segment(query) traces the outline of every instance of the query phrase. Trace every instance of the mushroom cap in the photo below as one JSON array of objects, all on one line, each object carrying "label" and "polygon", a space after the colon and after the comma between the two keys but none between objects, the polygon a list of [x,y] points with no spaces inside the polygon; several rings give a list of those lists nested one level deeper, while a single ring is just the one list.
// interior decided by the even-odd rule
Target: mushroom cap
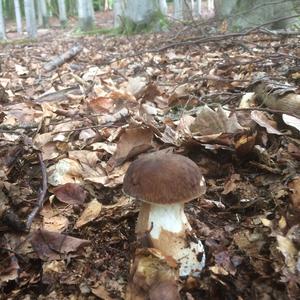
[{"label": "mushroom cap", "polygon": [[131,163],[125,175],[123,185],[123,189],[126,194],[145,202],[159,204],[172,204],[180,202],[187,202],[198,197],[202,194],[204,194],[206,189],[204,179],[198,167],[193,161],[186,157],[181,155],[162,152],[160,151],[143,156]]}]

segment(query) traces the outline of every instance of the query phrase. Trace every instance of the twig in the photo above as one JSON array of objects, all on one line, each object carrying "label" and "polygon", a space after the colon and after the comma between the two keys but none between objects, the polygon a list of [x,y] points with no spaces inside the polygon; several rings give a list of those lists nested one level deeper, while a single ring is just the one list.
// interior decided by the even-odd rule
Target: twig
[{"label": "twig", "polygon": [[99,122],[101,124],[84,127],[80,127],[69,130],[60,131],[52,132],[52,135],[55,135],[59,133],[66,133],[84,130],[90,129],[94,129],[98,128],[107,127],[112,125],[116,122],[121,120],[129,115],[129,112],[127,108],[124,108],[112,115],[104,115]]},{"label": "twig", "polygon": [[74,57],[79,53],[81,52],[82,48],[80,45],[76,45],[64,53],[56,57],[46,64],[45,63],[44,68],[47,72],[53,70],[59,66],[63,64],[67,61]]},{"label": "twig", "polygon": [[39,193],[38,198],[36,205],[33,209],[31,213],[29,215],[27,219],[26,226],[27,230],[29,231],[31,227],[31,225],[38,212],[41,210],[44,204],[46,198],[45,198],[47,190],[47,181],[48,183],[47,176],[46,167],[44,161],[43,163],[43,158],[42,153],[38,153],[38,156],[42,173],[42,188]]},{"label": "twig", "polygon": [[286,20],[300,17],[300,14],[295,14],[297,15],[288,16],[271,20],[267,22],[254,27],[252,27],[242,32],[236,32],[225,34],[221,34],[212,36],[196,37],[195,38],[183,41],[171,43],[171,44],[163,46],[159,48],[153,49],[146,49],[143,51],[136,52],[136,53],[112,59],[113,60],[108,61],[108,64],[127,58],[131,58],[146,54],[147,53],[156,53],[167,50],[173,48],[183,46],[187,46],[196,44],[200,44],[212,42],[215,42],[226,39],[246,36],[256,31],[258,31],[265,26],[267,26],[277,22]]}]

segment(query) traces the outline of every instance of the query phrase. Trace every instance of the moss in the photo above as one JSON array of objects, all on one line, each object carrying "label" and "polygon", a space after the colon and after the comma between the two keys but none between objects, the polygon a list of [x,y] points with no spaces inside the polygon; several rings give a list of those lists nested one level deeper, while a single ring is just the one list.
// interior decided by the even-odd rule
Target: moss
[{"label": "moss", "polygon": [[166,30],[169,24],[168,23],[167,19],[162,13],[158,11],[153,14],[147,18],[147,20],[138,23],[131,20],[130,18],[122,17],[121,20],[122,25],[118,28],[119,33],[129,35],[140,33],[145,33],[149,32]]},{"label": "moss", "polygon": [[13,40],[0,40],[0,45],[23,45],[27,44],[36,43],[37,41],[37,39],[25,38],[21,39]]},{"label": "moss", "polygon": [[77,37],[89,35],[91,36],[96,35],[110,35],[114,36],[119,34],[119,29],[117,28],[93,28],[92,30],[84,31],[83,31],[79,28],[77,28],[74,33],[75,36]]}]

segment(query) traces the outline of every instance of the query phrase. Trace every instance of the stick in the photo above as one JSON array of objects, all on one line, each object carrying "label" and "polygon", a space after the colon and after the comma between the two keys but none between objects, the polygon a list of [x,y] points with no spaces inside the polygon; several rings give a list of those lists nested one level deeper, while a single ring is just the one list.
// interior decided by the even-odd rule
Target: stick
[{"label": "stick", "polygon": [[48,72],[53,70],[59,66],[63,64],[67,61],[74,57],[79,53],[81,52],[82,48],[80,45],[75,45],[77,46],[74,46],[66,52],[58,56],[57,56],[49,62],[44,65],[44,69]]},{"label": "stick", "polygon": [[33,221],[39,211],[40,211],[44,204],[47,190],[47,182],[48,182],[47,178],[46,167],[43,161],[43,158],[42,153],[38,153],[38,156],[41,168],[42,174],[42,188],[39,193],[38,198],[36,205],[33,209],[31,213],[29,214],[26,225],[27,230],[29,231]]}]

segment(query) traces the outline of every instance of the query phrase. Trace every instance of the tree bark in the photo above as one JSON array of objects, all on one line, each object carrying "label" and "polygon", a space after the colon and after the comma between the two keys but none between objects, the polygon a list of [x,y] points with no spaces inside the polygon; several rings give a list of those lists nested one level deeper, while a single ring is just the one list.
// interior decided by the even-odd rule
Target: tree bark
[{"label": "tree bark", "polygon": [[38,0],[40,4],[42,17],[42,24],[43,28],[47,28],[49,23],[49,16],[47,6],[46,0]]},{"label": "tree bark", "polygon": [[2,40],[6,39],[5,27],[5,23],[3,14],[3,10],[2,1],[0,1],[0,40]]},{"label": "tree bark", "polygon": [[26,22],[26,29],[27,33],[30,38],[36,38],[37,36],[37,27],[36,23],[35,12],[34,1],[32,0],[24,0],[24,6]]},{"label": "tree bark", "polygon": [[93,28],[94,24],[94,19],[91,1],[89,0],[78,0],[78,10],[79,26],[81,30],[86,31],[90,30]]},{"label": "tree bark", "polygon": [[[271,25],[265,26],[271,29],[280,29],[293,28],[293,25],[300,25],[300,17],[288,19],[287,17],[293,16],[299,14],[297,3],[299,2],[295,0],[276,2],[261,0],[244,1],[238,0],[215,0],[214,4],[215,6],[215,11],[218,18],[226,20],[230,29],[240,30],[261,25],[271,21]],[[272,21],[281,18],[285,18],[284,20],[273,22]]]},{"label": "tree bark", "polygon": [[22,20],[20,4],[19,0],[14,0],[15,13],[17,28],[17,32],[20,34],[22,34]]},{"label": "tree bark", "polygon": [[58,0],[59,15],[60,23],[62,27],[65,27],[67,23],[67,16],[66,9],[65,0]]}]

